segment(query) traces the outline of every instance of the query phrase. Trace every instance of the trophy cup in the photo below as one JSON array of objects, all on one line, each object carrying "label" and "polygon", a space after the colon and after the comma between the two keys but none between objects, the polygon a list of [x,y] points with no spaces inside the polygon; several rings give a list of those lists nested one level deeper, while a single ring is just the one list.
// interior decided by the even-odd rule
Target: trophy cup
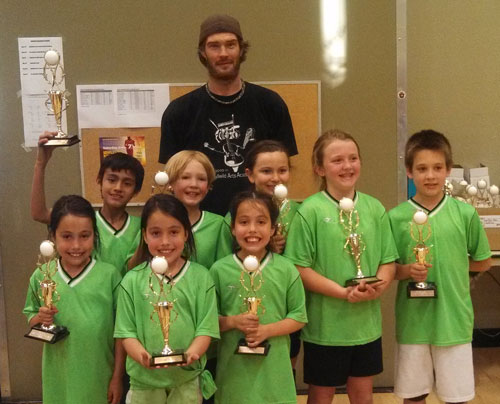
[{"label": "trophy cup", "polygon": [[[427,263],[426,259],[429,252],[429,247],[424,243],[431,237],[431,228],[428,222],[428,218],[426,213],[422,211],[418,211],[414,214],[410,229],[411,238],[417,243],[413,249],[414,255],[415,253],[416,262],[423,265]],[[431,282],[424,282],[409,282],[407,288],[407,294],[408,298],[437,298],[437,289],[435,284]],[[415,235],[415,229],[419,233]]]},{"label": "trophy cup", "polygon": [[344,250],[348,252],[353,258],[357,269],[357,273],[356,277],[346,281],[345,286],[347,287],[359,285],[363,281],[367,283],[375,283],[381,280],[374,276],[364,276],[361,269],[361,256],[366,247],[362,239],[361,234],[355,233],[359,225],[359,214],[354,208],[354,203],[352,199],[348,198],[342,198],[339,203],[340,210],[339,213],[339,220],[344,229],[346,236],[346,241],[344,245]]},{"label": "trophy cup", "polygon": [[[263,314],[265,312],[265,308],[262,304],[262,297],[258,297],[257,293],[263,284],[262,274],[258,260],[255,256],[249,255],[243,260],[243,269],[240,276],[240,282],[245,292],[245,296],[243,298],[243,304],[246,309],[246,313],[257,315],[260,306]],[[238,343],[235,353],[237,354],[258,355],[265,356],[269,353],[270,345],[268,341],[263,341],[259,346],[253,347],[249,347],[245,339],[246,338],[241,338]]]},{"label": "trophy cup", "polygon": [[277,234],[281,235],[286,239],[288,232],[289,223],[286,221],[286,217],[290,210],[290,206],[289,202],[287,198],[288,192],[287,187],[283,184],[277,184],[274,189],[274,200],[279,210],[279,215],[277,220],[276,233]]},{"label": "trophy cup", "polygon": [[43,78],[52,86],[48,93],[49,98],[45,101],[45,105],[48,110],[53,113],[56,121],[57,129],[57,133],[54,137],[44,144],[44,146],[70,146],[79,142],[80,141],[77,136],[68,136],[62,129],[61,120],[62,122],[62,112],[67,109],[69,104],[67,99],[65,90],[60,90],[59,87],[63,81],[65,76],[64,68],[60,63],[60,54],[55,50],[51,49],[44,54],[45,64],[43,68]]},{"label": "trophy cup", "polygon": [[[43,278],[40,282],[40,289],[41,295],[38,296],[40,300],[44,302],[44,306],[51,309],[53,304],[60,299],[56,291],[57,284],[52,278],[57,271],[57,265],[54,246],[51,241],[46,240],[41,243],[40,248],[40,253],[37,266],[43,274]],[[66,327],[53,324],[48,325],[39,323],[33,326],[29,332],[24,336],[26,337],[53,344],[66,337],[69,333]]]},{"label": "trophy cup", "polygon": [[159,171],[154,175],[154,180],[155,184],[152,185],[151,191],[151,195],[154,195],[155,193],[162,194],[166,193],[169,180],[169,177],[166,171]]},{"label": "trophy cup", "polygon": [[[151,262],[152,271],[149,278],[149,286],[154,296],[156,296],[155,302],[151,302],[154,308],[149,319],[154,322],[153,316],[156,312],[160,324],[164,342],[164,346],[161,352],[153,354],[150,361],[152,367],[184,364],[188,361],[183,350],[173,350],[169,345],[170,324],[175,321],[178,314],[174,309],[175,300],[168,300],[168,294],[171,294],[174,281],[168,280],[168,290],[165,290],[166,273],[168,266],[167,260],[163,257],[154,257]],[[156,292],[153,285],[153,276],[157,279],[159,286],[159,292]],[[176,315],[172,320],[172,314]]]}]

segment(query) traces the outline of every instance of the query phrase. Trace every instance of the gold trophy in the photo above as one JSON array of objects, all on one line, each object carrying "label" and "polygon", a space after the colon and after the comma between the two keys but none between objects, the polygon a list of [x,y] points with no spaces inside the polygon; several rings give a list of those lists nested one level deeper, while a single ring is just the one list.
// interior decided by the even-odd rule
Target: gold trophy
[{"label": "gold trophy", "polygon": [[45,101],[45,105],[48,110],[53,113],[56,121],[57,129],[57,134],[43,146],[70,146],[79,142],[80,141],[77,136],[68,136],[62,129],[62,113],[69,105],[66,95],[66,90],[60,90],[59,87],[63,82],[65,75],[64,69],[60,61],[60,54],[55,50],[51,49],[46,52],[44,57],[45,61],[45,64],[43,68],[43,78],[52,86],[48,93],[49,98]]},{"label": "gold trophy", "polygon": [[[167,366],[180,364],[184,364],[188,361],[183,350],[173,350],[169,345],[170,324],[175,321],[178,314],[174,309],[175,300],[169,300],[167,295],[171,294],[174,283],[166,274],[168,267],[168,261],[163,257],[154,257],[151,262],[152,271],[149,278],[149,287],[155,297],[156,295],[156,301],[150,303],[155,307],[149,318],[154,322],[153,316],[156,312],[160,324],[164,342],[164,346],[161,352],[153,354],[149,364],[154,367],[159,366]],[[153,277],[157,279],[159,286],[159,292],[156,292],[153,285]],[[167,290],[165,290],[165,283],[167,283]],[[171,318],[174,313],[175,317]]]},{"label": "gold trophy", "polygon": [[166,171],[159,171],[155,174],[154,179],[154,183],[152,186],[151,191],[151,195],[154,195],[155,193],[162,194],[166,193],[168,185],[169,179],[169,177]]},{"label": "gold trophy", "polygon": [[[52,278],[57,271],[57,263],[54,245],[51,241],[45,240],[40,244],[40,253],[37,266],[43,274],[43,278],[40,282],[40,289],[41,295],[38,296],[41,301],[43,301],[45,307],[51,309],[54,303],[58,301],[60,297],[57,293],[56,288],[57,284]],[[66,337],[69,333],[66,327],[58,325],[52,324],[47,325],[38,323],[25,335],[25,337],[34,339],[53,344]]]},{"label": "gold trophy", "polygon": [[[412,239],[417,242],[413,250],[417,263],[424,265],[428,262],[426,260],[429,253],[429,247],[424,243],[431,237],[431,228],[428,222],[428,217],[426,213],[420,210],[414,214],[410,229],[410,234]],[[407,289],[407,296],[410,298],[437,298],[437,289],[435,284],[431,282],[427,282],[409,282]]]},{"label": "gold trophy", "polygon": [[286,220],[286,217],[290,210],[290,204],[288,198],[287,200],[288,192],[287,187],[283,184],[277,184],[274,189],[274,200],[279,210],[279,215],[277,221],[276,234],[282,235],[286,239],[288,232],[289,224]]},{"label": "gold trophy", "polygon": [[[257,291],[261,288],[263,283],[262,274],[258,260],[254,255],[248,255],[243,262],[243,269],[240,276],[240,282],[245,293],[243,297],[243,304],[246,313],[258,315],[259,307],[261,307],[263,313],[265,312],[265,308],[262,304],[262,297],[258,297]],[[235,354],[261,355],[266,356],[270,348],[270,345],[268,341],[263,341],[259,346],[253,347],[249,347],[245,339],[246,338],[240,338]]]},{"label": "gold trophy", "polygon": [[360,234],[355,232],[359,225],[359,214],[354,208],[354,203],[352,199],[348,198],[342,198],[339,203],[340,210],[339,213],[339,220],[344,229],[346,236],[346,241],[344,245],[344,250],[348,252],[353,258],[357,269],[357,273],[356,277],[346,281],[345,286],[347,287],[359,285],[363,281],[366,283],[375,283],[381,280],[375,276],[364,276],[364,275],[361,269],[361,256],[366,247]]}]

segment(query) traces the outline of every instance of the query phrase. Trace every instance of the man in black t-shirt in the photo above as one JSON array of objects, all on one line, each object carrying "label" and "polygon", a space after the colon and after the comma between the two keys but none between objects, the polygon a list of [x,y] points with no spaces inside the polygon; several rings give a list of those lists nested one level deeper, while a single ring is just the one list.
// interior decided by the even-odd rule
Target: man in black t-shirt
[{"label": "man in black t-shirt", "polygon": [[216,180],[201,207],[206,210],[223,215],[227,212],[232,195],[249,187],[249,183],[245,175],[244,164],[246,152],[253,143],[260,140],[271,139],[280,141],[288,148],[290,155],[298,154],[291,119],[286,104],[278,94],[268,89],[243,81],[240,77],[240,63],[245,60],[249,45],[243,38],[239,23],[236,19],[227,15],[214,15],[205,19],[200,28],[198,54],[200,61],[206,66],[208,73],[208,80],[205,85],[171,102],[162,116],[159,162],[164,163],[174,154],[181,150],[190,149],[197,150],[207,154],[216,170]]}]

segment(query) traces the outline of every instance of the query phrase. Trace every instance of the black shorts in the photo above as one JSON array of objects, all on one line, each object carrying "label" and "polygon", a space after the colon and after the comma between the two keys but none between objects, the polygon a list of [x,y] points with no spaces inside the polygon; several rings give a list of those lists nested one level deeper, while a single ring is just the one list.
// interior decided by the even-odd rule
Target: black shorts
[{"label": "black shorts", "polygon": [[383,371],[381,338],[363,345],[347,346],[327,346],[306,342],[304,340],[304,383],[311,384],[319,386],[332,387],[342,386],[346,384],[349,376],[356,377],[363,377],[376,375]]},{"label": "black shorts", "polygon": [[290,358],[294,358],[297,357],[300,351],[301,342],[300,337],[301,330],[296,331],[290,334]]}]

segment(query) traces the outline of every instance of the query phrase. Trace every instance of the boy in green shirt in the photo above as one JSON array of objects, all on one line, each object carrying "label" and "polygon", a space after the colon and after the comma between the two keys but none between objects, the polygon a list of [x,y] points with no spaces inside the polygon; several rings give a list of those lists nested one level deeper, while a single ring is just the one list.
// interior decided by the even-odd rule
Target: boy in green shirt
[{"label": "boy in green shirt", "polygon": [[[476,211],[473,207],[445,195],[442,189],[452,166],[451,146],[445,136],[432,130],[425,130],[413,135],[406,144],[405,161],[408,177],[414,180],[417,195],[390,211],[389,216],[399,255],[396,277],[399,281],[396,305],[396,334],[398,345],[396,360],[395,393],[404,399],[405,404],[424,403],[435,382],[438,396],[447,403],[462,403],[474,398],[474,380],[471,345],[473,324],[473,311],[469,288],[469,271],[487,271],[491,265],[489,244]],[[417,243],[411,237],[410,228],[413,215],[419,210],[426,212],[431,230],[430,238],[425,242],[430,251],[425,264],[416,264],[413,249]],[[436,284],[438,298],[407,298],[408,281],[423,282],[427,280]]]},{"label": "boy in green shirt", "polygon": [[[136,250],[140,240],[140,218],[127,214],[126,205],[141,189],[144,177],[144,169],[138,160],[123,153],[115,153],[108,156],[102,161],[97,179],[103,202],[102,208],[96,212],[97,226],[100,244],[96,252],[99,260],[112,264],[120,271],[123,276],[127,268],[127,262]],[[35,164],[31,196],[31,214],[33,219],[42,223],[49,224],[50,212],[46,205],[44,181],[45,183],[45,169],[52,155],[54,147],[43,146],[47,141],[54,136],[55,132],[45,132],[40,136],[37,157]]]}]

